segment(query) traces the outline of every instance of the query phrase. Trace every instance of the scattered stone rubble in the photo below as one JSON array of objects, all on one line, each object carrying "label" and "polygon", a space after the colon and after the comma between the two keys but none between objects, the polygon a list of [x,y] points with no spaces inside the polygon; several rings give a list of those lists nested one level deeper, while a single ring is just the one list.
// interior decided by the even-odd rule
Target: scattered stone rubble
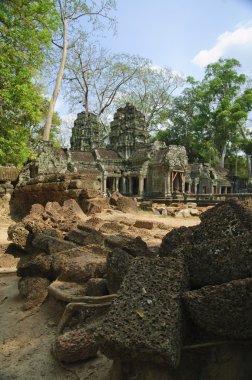
[{"label": "scattered stone rubble", "polygon": [[[18,275],[22,277],[19,284],[20,292],[28,298],[24,307],[28,308],[44,301],[47,294],[47,286],[53,281],[64,284],[78,284],[77,294],[82,297],[108,297],[117,291],[117,295],[108,312],[104,311],[103,318],[89,331],[88,324],[82,328],[57,339],[55,346],[55,354],[60,360],[69,362],[94,356],[98,348],[114,361],[110,379],[122,378],[129,379],[131,375],[138,379],[148,379],[150,367],[156,378],[180,380],[186,378],[196,378],[200,370],[208,378],[212,369],[205,366],[211,351],[224,340],[226,351],[230,347],[229,342],[233,339],[245,340],[252,339],[252,200],[242,201],[231,201],[211,208],[201,215],[201,223],[194,227],[174,229],[164,237],[157,256],[140,237],[132,238],[118,229],[106,227],[102,233],[102,228],[106,223],[96,216],[87,217],[75,201],[67,201],[61,206],[55,203],[48,203],[45,207],[34,205],[30,214],[19,223],[9,228],[9,236],[20,249],[23,254],[18,265]],[[122,218],[121,223],[126,228],[150,231],[150,222],[141,221],[134,224]],[[40,288],[37,301],[32,295]]]},{"label": "scattered stone rubble", "polygon": [[145,201],[141,203],[141,208],[146,211],[152,211],[155,215],[171,216],[179,218],[188,218],[192,216],[200,216],[202,212],[206,211],[207,207],[198,207],[196,202],[191,202],[183,203],[184,202],[176,203],[172,203],[169,205],[164,204],[166,203],[157,203],[150,201]]},{"label": "scattered stone rubble", "polygon": [[[118,292],[118,298],[114,301],[107,318],[98,332],[98,338],[102,350],[109,358],[113,358],[118,372],[118,362],[120,376],[126,375],[125,368],[135,368],[131,374],[137,379],[148,378],[147,369],[150,362],[154,367],[157,378],[161,377],[162,368],[159,364],[165,365],[167,370],[165,379],[170,379],[169,373],[174,375],[173,379],[179,379],[183,371],[184,355],[180,356],[183,345],[196,346],[207,342],[214,347],[222,339],[252,339],[252,309],[251,285],[252,277],[252,201],[230,202],[214,208],[202,214],[202,221],[200,225],[188,228],[182,227],[166,235],[161,245],[158,258],[137,258],[133,260]],[[198,364],[191,376],[195,376],[200,367],[205,365],[206,358]],[[163,272],[156,268],[162,263]],[[125,266],[121,263],[123,272]],[[181,265],[185,270],[180,271]],[[196,355],[193,360],[197,362]]]}]

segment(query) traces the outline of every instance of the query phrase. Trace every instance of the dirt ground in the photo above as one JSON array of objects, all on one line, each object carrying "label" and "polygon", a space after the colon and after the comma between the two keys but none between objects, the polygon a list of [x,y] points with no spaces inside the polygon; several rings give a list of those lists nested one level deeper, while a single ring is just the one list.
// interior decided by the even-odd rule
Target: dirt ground
[{"label": "dirt ground", "polygon": [[[99,353],[97,358],[90,361],[69,365],[63,365],[54,359],[51,353],[51,347],[55,338],[57,323],[63,311],[62,305],[57,304],[53,299],[47,299],[39,309],[26,311],[22,310],[23,301],[18,291],[18,279],[15,273],[11,274],[0,274],[0,364],[0,380],[5,380],[18,379],[23,380],[46,379],[63,380],[67,379],[98,380],[105,380],[112,362]],[[182,226],[191,226],[199,223],[199,218],[195,217],[184,219],[160,216],[145,212],[140,212],[137,214],[108,213],[100,214],[96,217],[115,222],[117,218],[123,218],[132,220],[145,220],[163,223],[168,228],[156,229],[151,231],[143,230],[141,236],[151,246],[159,245],[163,236],[172,228]],[[8,244],[7,237],[7,228],[14,221],[5,219],[0,222],[0,268],[14,268],[18,260],[3,253]]]}]

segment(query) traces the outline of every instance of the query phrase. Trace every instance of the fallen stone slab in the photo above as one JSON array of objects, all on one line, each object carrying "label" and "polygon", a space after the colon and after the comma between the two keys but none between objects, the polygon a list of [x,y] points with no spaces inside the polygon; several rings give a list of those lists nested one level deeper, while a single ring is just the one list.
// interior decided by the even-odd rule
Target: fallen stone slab
[{"label": "fallen stone slab", "polygon": [[110,207],[108,198],[102,197],[98,198],[97,196],[97,198],[87,199],[83,199],[81,202],[81,207],[84,212],[88,215],[92,215],[97,213],[101,213],[104,209],[108,209]]},{"label": "fallen stone slab", "polygon": [[92,278],[87,282],[86,287],[85,294],[88,296],[104,296],[109,294],[108,290],[107,281],[106,279],[102,278]]},{"label": "fallen stone slab", "polygon": [[83,329],[77,329],[68,332],[62,335],[57,337],[53,346],[53,352],[57,359],[62,362],[69,363],[73,363],[78,361],[85,360],[95,357],[97,355],[98,347],[93,334],[89,333]]},{"label": "fallen stone slab", "polygon": [[140,256],[149,256],[150,252],[147,245],[142,239],[142,238],[138,236],[138,237],[134,238],[118,235],[112,235],[107,237],[106,237],[104,241],[105,246],[111,249],[118,248],[119,248],[125,251],[130,254],[130,255],[135,257]]},{"label": "fallen stone slab", "polygon": [[174,250],[180,247],[184,244],[190,244],[190,240],[193,234],[193,228],[189,228],[182,226],[183,227],[175,228],[167,234],[166,234],[162,241],[161,245],[159,249],[159,256],[164,257],[171,255]]},{"label": "fallen stone slab", "polygon": [[134,213],[138,211],[137,202],[133,199],[128,197],[122,196],[118,198],[116,204],[116,209],[125,213],[132,212]]},{"label": "fallen stone slab", "polygon": [[198,290],[185,292],[183,299],[188,310],[194,322],[199,326],[205,330],[212,333],[230,338],[239,339],[252,339],[252,277],[240,280],[236,280],[216,286],[206,286]]},{"label": "fallen stone slab", "polygon": [[22,223],[23,222],[21,222],[9,226],[8,231],[8,239],[12,241],[18,248],[24,249],[27,247],[29,236],[29,232],[24,226]]},{"label": "fallen stone slab", "polygon": [[160,256],[166,255],[169,253],[171,256],[184,259],[187,265],[190,278],[191,287],[197,289],[203,286],[210,285],[216,285],[234,280],[248,277],[252,277],[252,236],[248,236],[245,240],[243,235],[239,236],[213,240],[194,245],[189,243],[180,245],[174,244],[172,247],[172,237],[176,237],[176,233],[168,235],[164,246],[162,244],[159,252]]},{"label": "fallen stone slab", "polygon": [[83,225],[82,229],[76,229],[72,230],[67,234],[65,238],[70,241],[79,245],[98,244],[103,244],[103,242],[104,238],[101,232],[95,230],[87,227],[85,232],[84,227]]},{"label": "fallen stone slab", "polygon": [[30,276],[31,277],[35,277],[35,276],[48,278],[53,279],[55,278],[55,274],[52,272],[54,272],[52,268],[52,258],[51,256],[44,253],[40,253],[42,254],[34,255],[23,255],[20,259],[17,265],[17,276],[22,277]]},{"label": "fallen stone slab", "polygon": [[116,293],[119,289],[125,276],[127,273],[133,259],[133,257],[128,253],[122,249],[118,248],[116,248],[108,254],[107,259],[107,281],[108,289],[110,293]]},{"label": "fallen stone slab", "polygon": [[40,250],[45,252],[48,254],[52,254],[58,252],[65,251],[65,250],[74,248],[77,245],[72,242],[56,238],[42,233],[37,233],[39,234],[36,234],[32,241],[33,248],[34,247],[40,249]]},{"label": "fallen stone slab", "polygon": [[106,257],[105,250],[100,248],[96,249],[96,247],[91,246],[87,246],[76,249],[69,250],[62,252],[54,253],[52,266],[54,270],[57,275],[59,280],[79,283],[83,283],[87,282],[91,278],[96,278],[94,277],[103,278],[106,273]]},{"label": "fallen stone slab", "polygon": [[50,285],[50,281],[49,280],[45,278],[35,277],[27,277],[19,279],[18,287],[20,294],[26,298],[26,300],[23,306],[23,310],[28,310],[32,308],[40,306],[44,301],[46,298],[48,294],[48,286]]},{"label": "fallen stone slab", "polygon": [[134,224],[133,226],[137,228],[141,228],[150,230],[153,229],[154,225],[154,223],[150,221],[141,220],[137,220]]},{"label": "fallen stone slab", "polygon": [[117,298],[112,305],[106,319],[97,334],[99,344],[103,353],[110,358],[118,358],[122,360],[137,360],[145,362],[154,362],[168,365],[173,368],[178,366],[180,358],[180,351],[182,343],[182,327],[183,321],[181,305],[180,294],[188,288],[187,275],[186,270],[182,261],[172,258],[146,258],[140,257],[134,259],[122,284]]}]

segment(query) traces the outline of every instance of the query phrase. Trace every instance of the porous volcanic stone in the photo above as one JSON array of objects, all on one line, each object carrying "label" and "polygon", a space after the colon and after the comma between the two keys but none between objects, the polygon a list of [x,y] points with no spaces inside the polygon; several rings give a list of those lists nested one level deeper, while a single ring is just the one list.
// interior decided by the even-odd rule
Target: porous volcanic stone
[{"label": "porous volcanic stone", "polygon": [[63,362],[70,363],[76,362],[82,360],[86,360],[93,357],[97,356],[98,346],[93,335],[87,332],[83,329],[77,329],[66,333],[56,338],[56,340],[53,347],[53,351],[58,360]]},{"label": "porous volcanic stone", "polygon": [[21,277],[32,276],[37,276],[42,277],[53,278],[52,261],[52,257],[44,253],[40,253],[42,254],[34,255],[25,255],[21,257],[17,265],[17,276]]},{"label": "porous volcanic stone", "polygon": [[92,278],[87,282],[86,287],[85,294],[88,296],[103,296],[108,294],[108,291],[107,282],[105,279],[101,278]]},{"label": "porous volcanic stone", "polygon": [[165,236],[162,241],[161,245],[159,249],[159,256],[164,257],[169,256],[173,251],[174,250],[179,247],[183,244],[190,244],[190,239],[193,233],[193,228],[189,228],[182,226],[183,227],[175,228],[167,234]]},{"label": "porous volcanic stone", "polygon": [[128,212],[137,212],[138,210],[137,206],[137,202],[133,199],[128,197],[122,196],[120,197],[119,197],[116,203],[116,206],[115,206],[117,210],[127,213]]},{"label": "porous volcanic stone", "polygon": [[150,230],[153,229],[154,226],[153,223],[154,222],[142,220],[137,220],[134,224],[133,226],[137,228],[141,228]]},{"label": "porous volcanic stone", "polygon": [[242,201],[232,201],[234,200],[218,205],[214,207],[201,214],[200,218],[201,222],[195,229],[193,235],[193,243],[216,239],[216,238],[220,239],[226,237],[236,237],[240,235],[247,235],[251,234],[252,228],[252,200]]},{"label": "porous volcanic stone", "polygon": [[81,206],[86,215],[92,215],[96,213],[100,213],[103,211],[101,210],[108,209],[109,207],[109,202],[108,198],[104,197],[96,197],[98,198],[87,199],[83,199],[81,203]]},{"label": "porous volcanic stone", "polygon": [[87,246],[76,249],[68,250],[63,252],[53,253],[53,261],[52,265],[55,273],[57,273],[59,281],[66,281],[80,283],[85,283],[91,278],[97,277],[101,278],[105,276],[106,270],[106,255],[100,247]]},{"label": "porous volcanic stone", "polygon": [[215,285],[234,280],[248,277],[252,277],[252,236],[247,236],[245,240],[244,235],[240,235],[235,238],[227,238],[205,242],[195,245],[183,245],[181,249],[174,250],[172,254],[175,257],[184,257],[189,273],[191,286],[194,288],[199,288],[206,285]]},{"label": "porous volcanic stone", "polygon": [[81,231],[81,229],[76,229],[72,230],[66,235],[66,239],[71,241],[79,245],[98,244],[102,244],[104,239],[102,233],[100,232],[90,228],[86,228],[86,232],[83,227]]},{"label": "porous volcanic stone", "polygon": [[37,233],[32,241],[32,245],[36,248],[40,249],[48,254],[51,254],[57,252],[65,251],[65,250],[73,248],[77,246],[72,242],[66,241],[61,239],[55,238],[46,234],[38,233],[38,235]]},{"label": "porous volcanic stone", "polygon": [[41,305],[47,296],[48,292],[48,287],[50,283],[50,281],[45,278],[35,277],[27,277],[19,279],[18,287],[20,294],[26,298],[26,301],[22,309],[27,310],[37,306]]},{"label": "porous volcanic stone", "polygon": [[133,258],[130,254],[123,250],[119,248],[115,248],[113,251],[108,254],[107,259],[107,277],[108,289],[110,293],[116,293],[119,289],[124,278],[128,271],[130,265]]},{"label": "porous volcanic stone", "polygon": [[186,306],[194,322],[207,331],[231,338],[240,339],[245,339],[252,338],[252,278],[246,278],[248,279],[236,280],[216,286],[206,286],[198,290],[185,292],[183,298]]},{"label": "porous volcanic stone", "polygon": [[143,241],[141,237],[132,238],[124,236],[118,235],[112,235],[105,238],[104,245],[111,249],[118,248],[119,248],[129,253],[130,255],[135,257],[140,256],[148,256],[151,254],[146,243]]},{"label": "porous volcanic stone", "polygon": [[183,262],[172,258],[146,258],[140,257],[134,259],[124,280],[121,286],[118,297],[114,302],[101,328],[98,329],[98,341],[103,352],[110,358],[119,358],[122,360],[137,360],[145,362],[148,361],[159,363],[165,363],[172,367],[177,367],[179,363],[182,340],[182,315],[180,295],[185,289],[188,289],[187,274]]},{"label": "porous volcanic stone", "polygon": [[18,247],[22,249],[25,249],[27,245],[29,237],[29,232],[24,226],[22,222],[21,222],[9,226],[8,231],[8,238]]}]

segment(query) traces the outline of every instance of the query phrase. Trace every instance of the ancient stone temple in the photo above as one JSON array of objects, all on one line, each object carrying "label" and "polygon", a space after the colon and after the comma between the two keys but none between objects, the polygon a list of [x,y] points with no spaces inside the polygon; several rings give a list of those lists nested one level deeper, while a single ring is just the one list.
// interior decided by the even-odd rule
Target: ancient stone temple
[{"label": "ancient stone temple", "polygon": [[44,204],[48,201],[56,200],[62,203],[65,199],[74,198],[81,204],[86,197],[92,198],[100,194],[107,194],[117,191],[124,195],[150,199],[164,198],[169,199],[186,197],[186,193],[191,194],[224,194],[233,192],[233,185],[228,176],[228,172],[223,169],[214,169],[209,164],[189,163],[185,147],[174,145],[167,146],[164,142],[156,141],[152,144],[149,140],[144,115],[131,104],[127,104],[124,108],[118,109],[111,124],[111,131],[109,135],[109,143],[105,146],[103,142],[102,128],[95,114],[79,113],[73,127],[71,141],[71,149],[54,148],[52,143],[42,143],[39,148],[37,158],[26,164],[19,175],[19,179],[13,199],[15,206],[22,205],[28,210],[31,204],[36,203],[37,199],[42,199]]},{"label": "ancient stone temple", "polygon": [[118,109],[114,116],[114,120],[111,122],[110,143],[111,148],[119,153],[123,158],[127,159],[131,156],[133,152],[142,147],[145,146],[148,141],[148,133],[144,116],[141,112],[137,110],[134,106],[127,102],[126,107]]},{"label": "ancient stone temple", "polygon": [[[71,140],[72,162],[76,167],[76,171],[79,171],[81,166],[96,167],[101,174],[102,180],[102,192],[113,191],[120,191],[122,194],[131,196],[170,197],[175,192],[183,193],[185,189],[185,176],[188,169],[188,161],[186,152],[184,147],[172,145],[167,147],[163,142],[150,143],[144,115],[128,102],[124,108],[119,108],[115,114],[114,119],[111,123],[111,130],[109,136],[109,145],[103,149],[99,134],[92,131],[99,125],[95,123],[95,128],[90,124],[84,124],[83,113],[79,114],[73,128],[73,134]],[[88,155],[83,156],[83,151],[89,151]]]},{"label": "ancient stone temple", "polygon": [[90,151],[98,147],[102,146],[103,140],[102,132],[103,130],[99,121],[96,115],[91,113],[82,112],[78,114],[77,118],[74,122],[74,126],[72,130],[71,143],[71,149],[75,151]]}]

